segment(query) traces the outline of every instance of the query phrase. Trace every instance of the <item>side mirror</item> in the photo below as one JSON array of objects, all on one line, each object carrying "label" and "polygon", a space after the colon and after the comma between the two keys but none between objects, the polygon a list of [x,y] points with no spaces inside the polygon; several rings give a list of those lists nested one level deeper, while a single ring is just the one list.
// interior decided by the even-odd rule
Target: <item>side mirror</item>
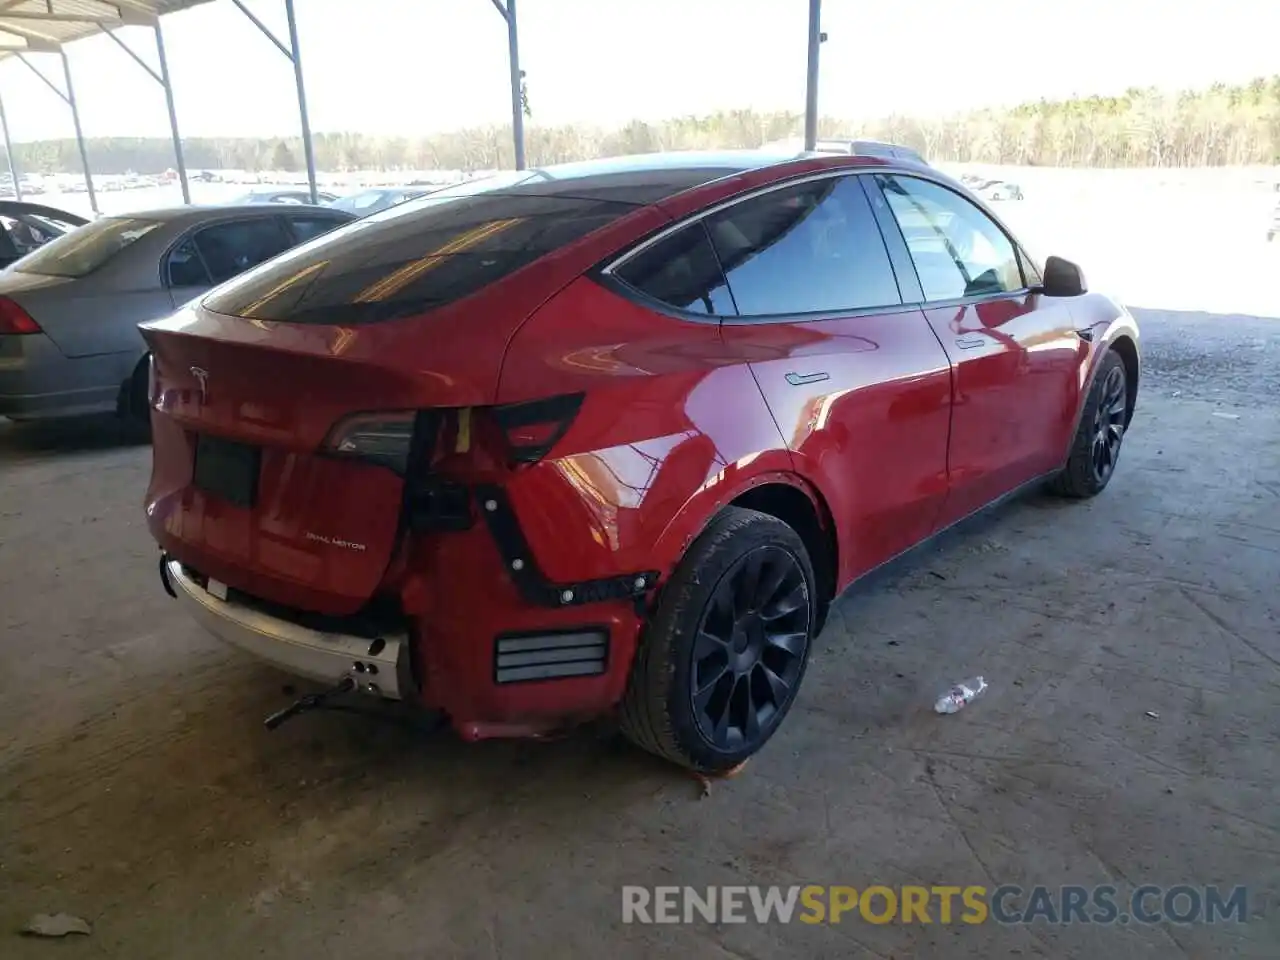
[{"label": "side mirror", "polygon": [[1053,297],[1069,297],[1080,296],[1087,292],[1087,284],[1082,270],[1077,264],[1057,256],[1049,256],[1046,261],[1043,273],[1043,282],[1038,289],[1043,295]]}]

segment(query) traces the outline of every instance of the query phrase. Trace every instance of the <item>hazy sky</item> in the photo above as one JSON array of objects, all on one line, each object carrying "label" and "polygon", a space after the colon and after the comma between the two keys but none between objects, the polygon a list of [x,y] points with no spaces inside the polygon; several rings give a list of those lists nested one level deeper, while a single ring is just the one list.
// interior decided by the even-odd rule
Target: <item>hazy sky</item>
[{"label": "hazy sky", "polygon": [[[857,118],[899,111],[930,112],[1072,94],[1117,92],[1135,84],[1180,88],[1280,72],[1280,0],[879,0],[824,0],[821,109],[826,114]],[[737,107],[804,109],[806,0],[519,0],[522,59],[536,122],[592,121],[607,124]],[[509,115],[505,27],[489,0],[296,0],[313,129],[416,135],[468,125],[505,122]],[[187,135],[289,135],[299,129],[289,63],[228,0],[217,1],[164,19],[181,129]],[[167,121],[160,87],[104,36],[69,48],[86,135],[166,135]],[[15,141],[74,135],[69,112],[20,62],[0,62],[0,86]],[[282,0],[249,0],[250,7],[285,38]],[[131,27],[121,32],[146,58],[154,57],[150,30]],[[62,68],[56,55],[33,58],[60,80]]]}]

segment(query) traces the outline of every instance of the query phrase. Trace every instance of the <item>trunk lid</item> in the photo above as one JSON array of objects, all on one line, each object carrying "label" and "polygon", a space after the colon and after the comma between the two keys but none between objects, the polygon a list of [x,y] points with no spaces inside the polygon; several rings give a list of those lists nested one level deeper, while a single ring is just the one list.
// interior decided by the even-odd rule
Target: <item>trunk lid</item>
[{"label": "trunk lid", "polygon": [[433,406],[468,405],[481,398],[472,384],[450,384],[401,367],[406,355],[391,345],[381,363],[351,346],[349,330],[311,326],[302,331],[212,315],[196,309],[143,329],[154,363],[153,472],[147,499],[148,523],[162,548],[197,571],[260,599],[325,614],[344,615],[358,611],[376,591],[398,544],[404,480],[394,467],[334,456],[320,449],[334,426],[351,415],[371,411],[411,411]]}]

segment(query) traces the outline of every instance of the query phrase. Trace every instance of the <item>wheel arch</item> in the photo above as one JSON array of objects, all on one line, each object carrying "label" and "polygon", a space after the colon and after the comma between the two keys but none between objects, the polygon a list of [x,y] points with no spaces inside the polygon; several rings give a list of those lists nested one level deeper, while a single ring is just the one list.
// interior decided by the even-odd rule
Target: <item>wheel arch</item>
[{"label": "wheel arch", "polygon": [[[839,541],[831,511],[825,499],[814,485],[794,472],[771,470],[740,479],[731,486],[717,489],[726,476],[722,473],[714,484],[707,485],[686,503],[668,525],[659,542],[659,560],[667,574],[678,564],[692,544],[722,511],[730,507],[744,507],[772,516],[794,529],[806,546],[820,586],[819,625],[823,622],[827,610],[836,593],[839,573]],[[716,494],[710,499],[706,499],[714,489]]]},{"label": "wheel arch", "polygon": [[1126,427],[1132,419],[1137,397],[1140,374],[1140,365],[1136,342],[1126,333],[1119,333],[1109,343],[1109,349],[1115,352],[1121,357],[1125,370],[1127,398]]}]

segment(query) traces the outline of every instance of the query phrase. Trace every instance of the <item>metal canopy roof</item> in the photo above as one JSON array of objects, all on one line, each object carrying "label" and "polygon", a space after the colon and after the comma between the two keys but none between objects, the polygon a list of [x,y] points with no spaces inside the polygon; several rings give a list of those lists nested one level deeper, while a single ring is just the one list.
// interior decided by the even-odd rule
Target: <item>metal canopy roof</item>
[{"label": "metal canopy roof", "polygon": [[27,52],[58,52],[62,45],[97,34],[106,29],[129,25],[152,26],[161,15],[195,6],[207,0],[64,0],[0,0],[0,58]]},{"label": "metal canopy roof", "polygon": [[[176,164],[185,204],[192,202],[160,24],[161,16],[197,6],[212,0],[0,0],[0,61],[14,57],[34,73],[70,108],[90,202],[95,214],[98,208],[65,45],[100,33],[110,38],[165,90]],[[283,0],[288,28],[287,45],[240,0],[230,0],[292,64],[295,77],[303,143],[312,202],[318,201],[316,174],[293,0]],[[522,74],[519,64],[516,0],[490,0],[507,26],[508,39],[513,137],[517,169],[525,169]],[[827,38],[820,28],[821,0],[808,0],[808,35],[804,148],[814,150],[817,131],[819,45]],[[159,70],[154,68],[113,31],[122,26],[147,26],[153,29]],[[15,164],[4,105],[0,99],[0,119],[9,175],[17,198],[21,199],[20,179]],[[58,84],[33,63],[27,54],[56,53],[62,61],[64,83]]]}]

